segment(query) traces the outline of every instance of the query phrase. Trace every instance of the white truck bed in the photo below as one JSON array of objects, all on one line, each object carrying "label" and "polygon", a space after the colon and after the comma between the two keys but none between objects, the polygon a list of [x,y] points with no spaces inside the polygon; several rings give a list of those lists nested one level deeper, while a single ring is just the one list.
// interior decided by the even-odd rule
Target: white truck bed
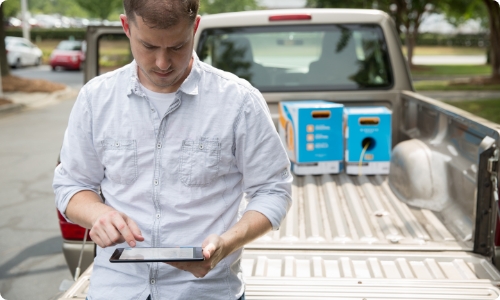
[{"label": "white truck bed", "polygon": [[472,250],[470,239],[472,231],[472,222],[458,213],[452,222],[446,224],[440,214],[429,210],[411,207],[398,199],[391,190],[388,184],[387,176],[352,176],[341,174],[339,175],[305,176],[296,176],[292,191],[293,205],[279,231],[270,233],[252,244],[247,245],[246,249],[291,249],[340,250],[344,249],[357,250],[427,250],[431,251]]}]

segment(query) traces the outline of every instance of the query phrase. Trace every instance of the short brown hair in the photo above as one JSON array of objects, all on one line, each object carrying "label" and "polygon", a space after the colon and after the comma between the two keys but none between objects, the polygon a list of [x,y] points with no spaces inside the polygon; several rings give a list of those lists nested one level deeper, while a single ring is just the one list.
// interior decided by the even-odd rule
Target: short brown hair
[{"label": "short brown hair", "polygon": [[183,19],[189,20],[191,24],[193,24],[198,13],[200,0],[123,0],[125,13],[129,21],[135,22],[135,17],[136,15],[141,17],[145,24],[151,28],[165,29],[178,24]]}]

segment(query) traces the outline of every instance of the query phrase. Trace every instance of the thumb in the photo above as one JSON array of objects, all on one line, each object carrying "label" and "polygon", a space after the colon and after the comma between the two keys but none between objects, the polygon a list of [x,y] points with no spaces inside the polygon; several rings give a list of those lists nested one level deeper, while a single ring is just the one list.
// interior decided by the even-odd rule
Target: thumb
[{"label": "thumb", "polygon": [[137,241],[144,241],[144,237],[142,235],[141,231],[136,223],[132,219],[127,216],[126,215],[125,220],[131,231]]},{"label": "thumb", "polygon": [[211,258],[215,252],[217,248],[216,245],[217,241],[216,240],[217,235],[211,235],[202,243],[203,253],[205,260],[207,260]]}]

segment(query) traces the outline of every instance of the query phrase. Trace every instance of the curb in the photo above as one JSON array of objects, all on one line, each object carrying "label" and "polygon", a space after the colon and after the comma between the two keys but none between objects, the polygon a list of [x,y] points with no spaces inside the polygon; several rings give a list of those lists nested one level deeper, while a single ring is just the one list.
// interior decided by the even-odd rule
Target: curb
[{"label": "curb", "polygon": [[26,107],[24,104],[18,103],[13,103],[11,104],[1,105],[0,108],[0,116],[2,116],[11,113],[17,112],[22,110]]},{"label": "curb", "polygon": [[0,105],[0,116],[5,114],[17,112],[24,110],[35,109],[40,108],[57,103],[63,101],[77,98],[80,89],[75,89],[67,86],[64,90],[61,90],[50,93],[24,93],[20,92],[4,93],[5,97],[13,102],[12,104]]}]

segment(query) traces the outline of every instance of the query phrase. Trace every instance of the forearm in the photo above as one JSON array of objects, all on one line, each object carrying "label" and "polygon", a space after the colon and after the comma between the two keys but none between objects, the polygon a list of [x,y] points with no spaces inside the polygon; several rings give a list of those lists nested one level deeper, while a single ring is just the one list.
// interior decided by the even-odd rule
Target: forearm
[{"label": "forearm", "polygon": [[256,211],[247,211],[236,224],[221,236],[224,242],[225,248],[227,253],[225,253],[226,256],[241,248],[245,245],[249,243],[268,232],[273,228],[268,218]]},{"label": "forearm", "polygon": [[77,193],[71,198],[68,204],[66,211],[66,216],[73,222],[85,228],[91,229],[96,219],[101,215],[114,209],[104,204],[101,199],[99,195],[91,191],[86,190]]}]

